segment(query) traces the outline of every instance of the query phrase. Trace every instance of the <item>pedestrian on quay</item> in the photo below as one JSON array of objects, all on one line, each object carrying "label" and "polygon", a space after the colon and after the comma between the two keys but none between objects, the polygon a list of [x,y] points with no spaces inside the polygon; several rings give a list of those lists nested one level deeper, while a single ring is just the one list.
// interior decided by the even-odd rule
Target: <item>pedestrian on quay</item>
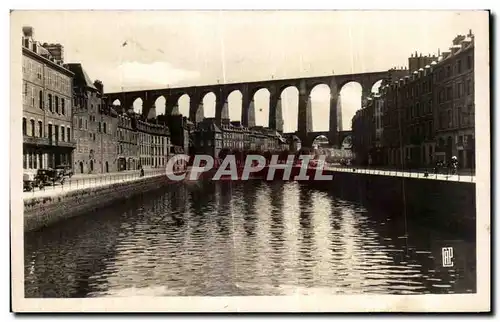
[{"label": "pedestrian on quay", "polygon": [[452,175],[455,174],[457,174],[458,170],[458,158],[456,156],[452,156],[450,163],[450,166]]},{"label": "pedestrian on quay", "polygon": [[440,160],[436,160],[435,166],[434,169],[434,173],[437,174],[438,174],[440,169],[443,165],[443,162]]}]

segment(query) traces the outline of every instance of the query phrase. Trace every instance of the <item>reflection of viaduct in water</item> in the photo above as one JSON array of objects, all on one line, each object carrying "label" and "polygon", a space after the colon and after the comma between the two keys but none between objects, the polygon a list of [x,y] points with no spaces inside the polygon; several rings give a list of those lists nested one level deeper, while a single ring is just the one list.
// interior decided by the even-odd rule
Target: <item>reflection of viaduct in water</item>
[{"label": "reflection of viaduct in water", "polygon": [[257,194],[258,190],[254,181],[242,181],[243,187],[243,191],[245,198],[246,202],[244,203],[243,210],[243,224],[245,233],[249,237],[255,237],[256,226],[257,210],[255,206],[257,198]]},{"label": "reflection of viaduct in water", "polygon": [[165,112],[168,116],[173,113],[178,113],[178,99],[185,95],[189,96],[189,119],[195,123],[201,121],[204,115],[203,108],[203,99],[206,94],[212,93],[216,96],[215,115],[216,122],[220,124],[223,119],[229,119],[229,114],[227,100],[230,94],[235,91],[240,91],[242,98],[241,122],[243,126],[255,126],[255,110],[253,99],[255,93],[261,89],[266,89],[270,92],[269,105],[269,127],[283,132],[283,114],[281,106],[281,93],[288,87],[296,87],[299,93],[298,106],[298,129],[297,134],[304,146],[311,146],[313,139],[320,134],[312,135],[312,107],[310,94],[313,88],[318,85],[324,84],[330,87],[330,99],[329,130],[326,135],[332,145],[338,146],[341,141],[338,136],[339,124],[337,108],[340,89],[349,82],[358,82],[362,88],[362,99],[366,98],[370,93],[374,84],[378,81],[385,79],[389,81],[398,79],[406,75],[407,71],[394,69],[389,71],[301,78],[247,82],[177,88],[170,88],[124,92],[106,93],[108,105],[118,101],[123,108],[131,108],[135,100],[140,98],[143,104],[142,111],[144,116],[156,115],[155,108],[155,102],[160,97],[165,97]]},{"label": "reflection of viaduct in water", "polygon": [[283,241],[283,216],[286,214],[283,214],[284,201],[283,198],[284,193],[283,190],[284,187],[282,183],[278,182],[272,182],[270,185],[270,197],[272,209],[271,210],[270,224],[271,226],[270,228],[272,239],[271,247],[277,252],[281,249],[281,245],[277,245],[276,241]]}]

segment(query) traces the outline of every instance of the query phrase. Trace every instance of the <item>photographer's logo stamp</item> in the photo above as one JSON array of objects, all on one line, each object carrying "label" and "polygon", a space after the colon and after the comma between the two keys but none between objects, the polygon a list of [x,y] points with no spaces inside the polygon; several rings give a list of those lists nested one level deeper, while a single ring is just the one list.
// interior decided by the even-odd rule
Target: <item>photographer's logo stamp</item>
[{"label": "photographer's logo stamp", "polygon": [[452,267],[454,266],[453,259],[453,247],[443,247],[442,250],[442,267]]}]

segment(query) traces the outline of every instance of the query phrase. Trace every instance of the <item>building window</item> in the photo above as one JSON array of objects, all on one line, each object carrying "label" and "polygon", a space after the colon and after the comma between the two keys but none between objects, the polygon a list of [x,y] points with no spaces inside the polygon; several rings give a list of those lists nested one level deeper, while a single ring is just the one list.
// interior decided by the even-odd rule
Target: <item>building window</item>
[{"label": "building window", "polygon": [[34,137],[35,135],[35,122],[32,118],[30,121],[31,132],[31,136]]},{"label": "building window", "polygon": [[28,85],[25,81],[24,85],[23,96],[23,103],[26,104],[27,104],[28,87]]},{"label": "building window", "polygon": [[23,121],[22,126],[23,135],[27,135],[27,122],[26,118],[23,117]]},{"label": "building window", "polygon": [[60,140],[59,139],[59,128],[56,124],[54,127],[55,132],[54,136],[56,141]]},{"label": "building window", "polygon": [[472,93],[472,83],[471,79],[468,79],[466,85],[466,94],[469,95]]},{"label": "building window", "polygon": [[473,64],[472,56],[468,56],[467,59],[467,69],[471,69]]},{"label": "building window", "polygon": [[65,99],[63,98],[61,98],[61,111],[62,115],[65,115]]},{"label": "building window", "polygon": [[31,89],[31,106],[34,107],[35,107],[35,89],[33,86]]},{"label": "building window", "polygon": [[50,112],[53,112],[52,97],[52,95],[50,94],[48,94],[48,103]]},{"label": "building window", "polygon": [[100,134],[101,130],[101,122],[99,122],[98,125],[98,131]]},{"label": "building window", "polygon": [[41,109],[45,108],[43,106],[43,93],[40,89],[39,94],[39,108]]},{"label": "building window", "polygon": [[451,100],[452,98],[452,87],[450,86],[448,86],[446,90],[446,100]]},{"label": "building window", "polygon": [[61,141],[65,141],[65,127],[63,126],[61,126]]},{"label": "building window", "polygon": [[105,121],[103,124],[103,131],[106,135],[107,130]]},{"label": "building window", "polygon": [[55,96],[55,110],[58,115],[59,113],[59,97],[57,96]]},{"label": "building window", "polygon": [[459,60],[457,62],[457,72],[460,74],[462,71],[462,62],[463,61]]},{"label": "building window", "polygon": [[69,141],[70,143],[71,139],[71,131],[69,127],[66,129],[67,135],[67,141]]},{"label": "building window", "polygon": [[452,67],[448,66],[446,68],[446,76],[447,78],[451,76],[451,68]]},{"label": "building window", "polygon": [[38,121],[39,137],[43,137],[43,125],[42,121]]}]

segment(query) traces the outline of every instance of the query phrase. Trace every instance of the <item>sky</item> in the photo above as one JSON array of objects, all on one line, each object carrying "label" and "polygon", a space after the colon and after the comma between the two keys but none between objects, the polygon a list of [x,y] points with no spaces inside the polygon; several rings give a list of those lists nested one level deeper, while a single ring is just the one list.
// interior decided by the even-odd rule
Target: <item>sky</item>
[{"label": "sky", "polygon": [[[11,15],[11,29],[19,31],[19,47],[22,33],[22,26],[28,25],[34,27],[34,37],[38,42],[61,43],[64,47],[64,60],[68,63],[81,63],[91,78],[103,81],[106,92],[202,85],[286,78],[293,78],[381,71],[397,66],[406,66],[411,53],[435,54],[449,49],[452,39],[458,34],[467,34],[470,29],[478,29],[482,13],[470,11],[453,12],[449,11],[14,11]],[[329,89],[325,84],[313,89],[311,96],[313,113],[313,131],[328,131],[329,113]],[[341,89],[343,130],[350,128],[352,116],[361,106],[361,85],[351,82]],[[298,96],[296,88],[289,88],[282,95],[282,103],[285,132],[295,131],[297,126]],[[257,125],[267,125],[269,93],[264,90],[254,95]],[[229,113],[232,120],[239,120],[241,112],[241,93],[235,92],[228,99]],[[205,117],[215,115],[215,96],[209,93],[204,99]],[[187,116],[189,100],[185,95],[179,99],[179,110]],[[164,112],[164,99],[157,100],[157,114]],[[136,101],[133,108],[139,109],[142,102]]]}]

